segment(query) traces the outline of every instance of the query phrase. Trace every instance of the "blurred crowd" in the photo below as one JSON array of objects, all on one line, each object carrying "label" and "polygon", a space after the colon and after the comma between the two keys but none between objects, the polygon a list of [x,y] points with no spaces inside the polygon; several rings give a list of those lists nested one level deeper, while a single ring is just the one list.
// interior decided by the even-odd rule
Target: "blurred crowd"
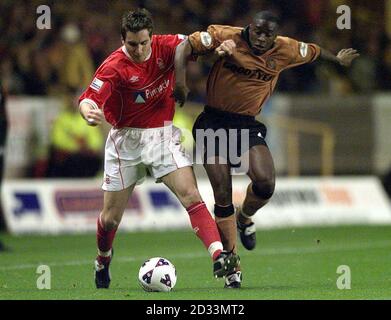
[{"label": "blurred crowd", "polygon": [[[95,70],[108,54],[120,46],[120,20],[123,12],[138,6],[143,6],[150,10],[154,17],[156,33],[176,33],[189,34],[197,30],[204,30],[210,24],[224,24],[244,26],[250,22],[252,14],[260,10],[269,9],[277,13],[282,19],[281,34],[308,42],[314,42],[337,53],[340,48],[353,47],[359,50],[361,56],[349,71],[334,65],[319,63],[307,65],[282,73],[278,89],[281,92],[349,94],[353,92],[366,93],[391,88],[391,45],[385,30],[386,22],[384,0],[241,0],[222,0],[218,1],[196,0],[92,1],[83,0],[59,1],[45,1],[51,10],[51,30],[39,30],[36,26],[37,15],[36,8],[43,3],[33,0],[1,0],[0,5],[1,18],[0,23],[1,36],[0,49],[0,72],[10,94],[23,95],[55,95],[69,89],[76,90],[87,87]],[[203,102],[205,93],[205,81],[209,66],[207,61],[190,65],[189,72],[191,91],[190,100]],[[349,5],[352,11],[352,30],[338,30],[336,26],[337,15],[336,8],[342,4]]]}]

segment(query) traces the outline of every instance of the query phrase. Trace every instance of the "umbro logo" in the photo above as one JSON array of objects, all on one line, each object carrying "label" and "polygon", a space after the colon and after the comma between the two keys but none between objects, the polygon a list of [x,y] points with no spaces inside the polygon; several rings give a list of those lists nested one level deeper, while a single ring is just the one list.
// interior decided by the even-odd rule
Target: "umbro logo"
[{"label": "umbro logo", "polygon": [[260,131],[257,135],[258,137],[263,138],[265,137],[263,137],[261,132]]},{"label": "umbro logo", "polygon": [[138,81],[139,81],[139,76],[134,75],[128,80],[133,83],[134,83]]}]

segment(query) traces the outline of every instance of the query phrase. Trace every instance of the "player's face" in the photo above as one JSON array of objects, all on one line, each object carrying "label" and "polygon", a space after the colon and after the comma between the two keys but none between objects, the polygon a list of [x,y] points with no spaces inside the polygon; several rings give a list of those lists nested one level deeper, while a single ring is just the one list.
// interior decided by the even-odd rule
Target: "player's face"
[{"label": "player's face", "polygon": [[151,39],[149,31],[147,29],[143,29],[138,32],[133,32],[127,31],[125,40],[123,38],[123,43],[125,46],[127,51],[133,60],[140,63],[146,60],[151,51]]},{"label": "player's face", "polygon": [[278,27],[276,23],[268,21],[261,19],[257,19],[259,20],[254,20],[249,29],[249,33],[250,41],[254,50],[257,54],[261,54],[269,50],[273,45],[275,39],[277,35],[276,32]]}]

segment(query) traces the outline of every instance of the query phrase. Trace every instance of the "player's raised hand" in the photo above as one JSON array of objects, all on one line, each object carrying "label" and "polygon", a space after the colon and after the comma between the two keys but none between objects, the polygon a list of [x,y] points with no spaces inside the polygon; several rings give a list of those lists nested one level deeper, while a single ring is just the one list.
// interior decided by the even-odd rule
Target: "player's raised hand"
[{"label": "player's raised hand", "polygon": [[183,107],[184,103],[186,102],[188,93],[189,93],[189,89],[185,86],[187,85],[182,85],[176,84],[174,88],[173,95],[173,96],[175,100],[179,105],[181,107]]},{"label": "player's raised hand", "polygon": [[350,48],[346,49],[341,49],[337,55],[337,58],[342,66],[349,67],[354,59],[360,56],[360,55],[357,51],[357,50]]},{"label": "player's raised hand", "polygon": [[236,45],[234,41],[232,40],[225,40],[215,49],[215,52],[219,57],[228,56],[232,55],[236,47]]}]

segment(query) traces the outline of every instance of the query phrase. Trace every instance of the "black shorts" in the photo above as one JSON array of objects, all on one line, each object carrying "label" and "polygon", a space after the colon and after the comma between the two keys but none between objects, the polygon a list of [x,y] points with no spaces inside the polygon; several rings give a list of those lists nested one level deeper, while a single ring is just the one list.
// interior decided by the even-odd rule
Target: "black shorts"
[{"label": "black shorts", "polygon": [[[196,141],[197,147],[203,147],[204,164],[208,158],[218,156],[224,158],[233,167],[237,167],[241,163],[233,163],[230,155],[235,154],[238,158],[252,147],[256,145],[263,145],[267,146],[265,139],[267,132],[266,126],[262,123],[256,120],[255,117],[227,112],[216,109],[206,105],[204,110],[197,118],[194,124],[192,132],[194,140]],[[226,135],[226,139],[220,142],[221,134]],[[212,140],[214,142],[215,148],[208,147]],[[208,131],[214,135],[208,137]]]}]

